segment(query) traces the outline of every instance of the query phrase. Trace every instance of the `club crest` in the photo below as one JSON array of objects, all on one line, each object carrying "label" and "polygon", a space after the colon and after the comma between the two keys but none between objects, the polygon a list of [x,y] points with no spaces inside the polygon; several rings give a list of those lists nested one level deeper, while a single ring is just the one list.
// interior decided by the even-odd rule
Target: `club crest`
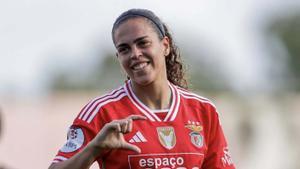
[{"label": "club crest", "polygon": [[175,146],[176,142],[176,138],[174,129],[175,128],[167,126],[169,127],[157,127],[157,131],[159,140],[162,145],[166,148],[170,150],[171,149]]},{"label": "club crest", "polygon": [[197,132],[192,132],[189,134],[191,138],[191,142],[196,146],[200,148],[201,147],[203,146],[203,138],[201,134]]},{"label": "club crest", "polygon": [[187,122],[189,123],[184,126],[192,131],[189,133],[191,142],[197,147],[199,148],[203,146],[204,140],[204,139],[200,132],[204,129],[203,128],[200,124],[199,122],[193,122],[189,121]]}]

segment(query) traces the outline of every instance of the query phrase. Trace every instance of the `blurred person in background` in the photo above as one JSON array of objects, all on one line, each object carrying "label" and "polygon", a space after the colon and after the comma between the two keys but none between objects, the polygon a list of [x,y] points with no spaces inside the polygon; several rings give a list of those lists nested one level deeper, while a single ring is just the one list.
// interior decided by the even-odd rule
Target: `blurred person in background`
[{"label": "blurred person in background", "polygon": [[[0,141],[1,141],[2,127],[2,112],[0,107]],[[3,167],[1,163],[0,165],[0,169],[4,169],[4,165]]]},{"label": "blurred person in background", "polygon": [[[3,122],[2,115],[2,111],[0,106],[0,141],[1,143],[2,134]],[[0,169],[10,169],[8,168],[6,167],[8,166],[4,166],[4,165],[0,163]]]},{"label": "blurred person in background", "polygon": [[0,139],[1,139],[2,125],[2,111],[0,107]]},{"label": "blurred person in background", "polygon": [[[1,111],[1,107],[0,109],[0,140],[1,142],[1,138],[2,124],[2,120],[1,115],[2,117],[1,113],[2,115]],[[5,168],[1,165],[3,164],[0,164],[0,169],[4,169]]]},{"label": "blurred person in background", "polygon": [[167,26],[151,11],[144,9],[132,9],[123,13],[116,19],[112,31],[112,38],[117,51],[116,54],[121,66],[129,78],[124,85],[103,96],[96,98],[88,103],[80,112],[69,129],[66,144],[60,149],[49,168],[54,169],[68,168],[73,169],[88,169],[96,160],[101,168],[178,168],[176,167],[215,169],[231,169],[235,168],[230,156],[226,142],[215,106],[207,99],[199,96],[187,90],[187,82],[184,77],[184,73],[180,55]]}]

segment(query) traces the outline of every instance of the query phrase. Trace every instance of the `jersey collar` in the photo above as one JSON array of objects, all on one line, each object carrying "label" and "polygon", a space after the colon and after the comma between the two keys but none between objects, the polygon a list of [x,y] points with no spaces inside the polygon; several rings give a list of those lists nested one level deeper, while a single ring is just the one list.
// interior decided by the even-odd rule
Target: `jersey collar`
[{"label": "jersey collar", "polygon": [[162,120],[149,108],[139,100],[137,96],[134,93],[132,89],[131,81],[129,80],[125,83],[124,88],[129,98],[134,105],[151,121],[160,121],[158,122],[165,121],[163,122],[170,121],[174,121],[174,120],[176,117],[178,112],[180,101],[180,96],[178,91],[177,90],[176,86],[169,82],[169,86],[171,90],[172,96],[172,102],[168,112],[165,118]]}]

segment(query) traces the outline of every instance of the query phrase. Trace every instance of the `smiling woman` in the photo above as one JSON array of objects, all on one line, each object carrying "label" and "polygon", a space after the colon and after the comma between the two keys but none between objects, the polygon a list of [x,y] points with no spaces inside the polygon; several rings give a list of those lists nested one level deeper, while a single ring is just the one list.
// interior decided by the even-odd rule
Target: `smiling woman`
[{"label": "smiling woman", "polygon": [[167,76],[166,71],[165,57],[169,52],[169,41],[167,37],[164,37],[161,41],[159,38],[153,28],[148,26],[149,24],[142,18],[134,18],[136,19],[131,19],[123,23],[117,29],[114,34],[115,44],[118,52],[117,53],[118,58],[122,66],[132,81],[134,85],[141,85],[146,86],[154,82],[159,85],[163,83],[167,84]]},{"label": "smiling woman", "polygon": [[132,9],[120,15],[115,22],[112,31],[112,37],[117,50],[116,54],[121,66],[127,74],[128,78],[124,85],[103,96],[93,99],[80,112],[69,129],[67,142],[59,151],[50,167],[51,169],[70,168],[89,168],[96,160],[101,168],[175,168],[223,168],[230,169],[235,168],[232,162],[219,120],[218,114],[214,105],[207,99],[199,96],[187,90],[187,84],[184,76],[179,53],[166,26],[153,12],[143,9]]},{"label": "smiling woman", "polygon": [[[183,64],[182,66],[180,54],[176,45],[174,44],[173,39],[166,25],[162,22],[161,22],[159,18],[152,13],[143,13],[135,9],[136,14],[132,12],[133,10],[121,14],[113,26],[112,35],[113,41],[120,55],[125,54],[124,49],[127,53],[128,45],[124,44],[116,44],[116,37],[121,35],[125,33],[126,34],[130,32],[120,32],[121,30],[119,28],[119,32],[116,33],[116,29],[124,22],[139,22],[143,24],[132,24],[139,26],[138,30],[132,30],[132,33],[139,33],[135,31],[146,29],[153,29],[150,31],[155,39],[153,40],[158,40],[164,42],[165,47],[163,55],[165,56],[165,63],[167,76],[168,80],[174,84],[187,89],[187,83],[184,77]],[[135,40],[139,40],[139,44],[142,48],[142,46],[146,46],[152,44],[149,40],[150,37],[142,36]],[[131,23],[127,23],[127,28],[131,29],[130,24]],[[132,20],[128,20],[129,17]],[[121,31],[126,31],[125,29]]]}]

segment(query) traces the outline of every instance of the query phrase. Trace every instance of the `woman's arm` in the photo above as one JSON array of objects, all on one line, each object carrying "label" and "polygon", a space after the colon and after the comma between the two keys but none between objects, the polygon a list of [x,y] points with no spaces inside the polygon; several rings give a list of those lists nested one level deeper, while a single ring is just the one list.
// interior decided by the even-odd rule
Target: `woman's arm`
[{"label": "woman's arm", "polygon": [[115,120],[109,123],[105,124],[101,130],[92,141],[88,143],[86,147],[85,147],[78,153],[69,159],[61,162],[56,163],[52,163],[48,169],[88,169],[93,163],[101,154],[103,152],[112,149],[126,149],[134,151],[140,154],[140,148],[125,141],[123,134],[128,133],[132,131],[133,124],[133,120],[145,120],[146,117],[138,115],[132,115],[124,119],[119,120]]},{"label": "woman's arm", "polygon": [[49,168],[50,169],[88,169],[93,163],[96,159],[97,155],[99,152],[95,151],[95,149],[92,144],[88,144],[84,149],[69,159],[61,162],[56,163],[52,163]]}]

